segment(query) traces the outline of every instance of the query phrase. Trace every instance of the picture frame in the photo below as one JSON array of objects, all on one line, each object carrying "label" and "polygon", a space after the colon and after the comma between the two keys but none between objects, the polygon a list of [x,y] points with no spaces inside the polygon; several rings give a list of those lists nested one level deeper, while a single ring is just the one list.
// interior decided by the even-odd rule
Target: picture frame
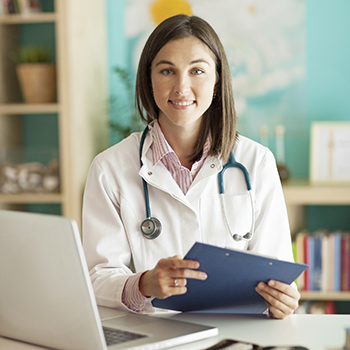
[{"label": "picture frame", "polygon": [[311,124],[310,149],[310,184],[350,184],[350,122],[314,122]]}]

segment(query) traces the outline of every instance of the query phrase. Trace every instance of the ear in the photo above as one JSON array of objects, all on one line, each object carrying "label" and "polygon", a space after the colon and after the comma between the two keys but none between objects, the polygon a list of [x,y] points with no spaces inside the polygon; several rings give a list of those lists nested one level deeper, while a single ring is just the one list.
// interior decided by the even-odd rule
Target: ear
[{"label": "ear", "polygon": [[215,86],[214,87],[214,97],[216,97],[216,95],[219,89],[219,83],[217,79]]}]

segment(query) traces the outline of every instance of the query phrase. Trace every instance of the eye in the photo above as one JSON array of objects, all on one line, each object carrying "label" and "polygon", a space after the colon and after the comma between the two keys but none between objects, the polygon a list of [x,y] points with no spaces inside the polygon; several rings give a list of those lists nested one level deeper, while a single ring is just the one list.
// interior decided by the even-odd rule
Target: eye
[{"label": "eye", "polygon": [[201,69],[196,68],[192,70],[191,73],[195,75],[200,75],[204,73],[205,72]]},{"label": "eye", "polygon": [[161,72],[161,74],[165,75],[169,75],[173,74],[172,70],[168,69],[163,69]]}]

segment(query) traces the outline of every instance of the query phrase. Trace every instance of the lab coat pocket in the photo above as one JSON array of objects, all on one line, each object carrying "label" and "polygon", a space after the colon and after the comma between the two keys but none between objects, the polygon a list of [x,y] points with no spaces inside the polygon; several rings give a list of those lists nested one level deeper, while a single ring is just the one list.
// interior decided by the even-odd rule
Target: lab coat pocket
[{"label": "lab coat pocket", "polygon": [[[224,195],[224,208],[222,208],[219,196],[215,197],[210,197],[201,198],[200,211],[202,227],[201,227],[203,242],[223,247],[230,247],[238,249],[245,249],[247,242],[243,241],[236,242],[231,236],[235,234],[244,235],[251,230],[252,224],[252,210],[249,195],[245,194],[246,195]],[[229,228],[226,223],[224,211],[226,211],[226,217]]]}]

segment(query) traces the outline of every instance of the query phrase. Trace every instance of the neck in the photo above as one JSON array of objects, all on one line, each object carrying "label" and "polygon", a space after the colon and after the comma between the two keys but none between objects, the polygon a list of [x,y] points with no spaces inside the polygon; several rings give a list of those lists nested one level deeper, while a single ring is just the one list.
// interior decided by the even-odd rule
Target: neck
[{"label": "neck", "polygon": [[198,139],[199,129],[187,126],[186,127],[180,126],[174,126],[170,127],[165,123],[159,122],[161,128],[165,138],[174,151],[178,157],[182,165],[190,170],[193,163],[189,160],[189,156],[194,152],[196,143]]}]

